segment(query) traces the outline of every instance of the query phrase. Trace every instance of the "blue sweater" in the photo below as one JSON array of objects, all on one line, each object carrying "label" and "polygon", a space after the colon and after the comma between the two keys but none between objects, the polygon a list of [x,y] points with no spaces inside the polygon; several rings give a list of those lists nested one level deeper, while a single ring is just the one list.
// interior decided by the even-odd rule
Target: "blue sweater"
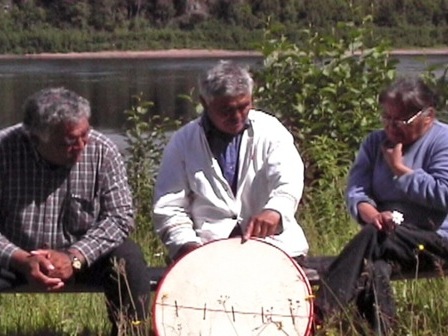
[{"label": "blue sweater", "polygon": [[350,171],[346,193],[346,200],[350,213],[358,222],[363,223],[356,208],[359,202],[368,202],[380,209],[398,210],[404,214],[404,220],[420,226],[430,226],[438,228],[438,233],[444,237],[448,238],[448,125],[436,120],[431,129],[407,149],[404,155],[404,161],[407,166],[413,169],[413,172],[399,177],[395,177],[383,157],[381,150],[382,143],[387,139],[384,130],[375,131],[368,135],[362,144],[352,167]]}]

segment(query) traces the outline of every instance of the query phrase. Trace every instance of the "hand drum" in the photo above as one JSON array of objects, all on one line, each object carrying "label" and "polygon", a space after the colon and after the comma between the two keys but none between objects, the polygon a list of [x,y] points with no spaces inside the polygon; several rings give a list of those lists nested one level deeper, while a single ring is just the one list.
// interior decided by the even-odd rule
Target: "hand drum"
[{"label": "hand drum", "polygon": [[190,336],[220,335],[224,336],[239,335],[283,335],[306,336],[310,334],[312,318],[312,302],[310,285],[301,267],[283,251],[261,240],[251,239],[242,244],[240,238],[231,238],[208,243],[186,255],[173,264],[159,284],[153,304],[153,324],[157,336],[181,335]]}]

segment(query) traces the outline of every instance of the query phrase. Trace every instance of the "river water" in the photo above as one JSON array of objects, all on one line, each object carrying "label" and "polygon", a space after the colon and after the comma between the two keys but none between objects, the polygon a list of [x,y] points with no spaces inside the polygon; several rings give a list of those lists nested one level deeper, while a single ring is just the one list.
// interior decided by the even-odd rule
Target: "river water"
[{"label": "river water", "polygon": [[[29,95],[43,88],[51,86],[62,86],[75,91],[90,100],[92,107],[92,123],[94,127],[106,133],[123,147],[122,138],[125,116],[123,111],[131,107],[135,95],[141,94],[143,99],[154,103],[154,112],[172,118],[177,118],[194,113],[193,105],[179,96],[184,95],[195,94],[197,76],[203,70],[215,64],[218,58],[208,58],[184,58],[162,59],[145,58],[73,59],[0,59],[0,99],[1,103],[0,128],[20,122],[22,118],[21,107],[25,98]],[[448,55],[413,56],[396,56],[399,61],[397,68],[399,73],[416,74],[423,72],[430,65],[448,65]],[[261,57],[245,56],[231,58],[239,63],[257,67],[261,64]]]}]

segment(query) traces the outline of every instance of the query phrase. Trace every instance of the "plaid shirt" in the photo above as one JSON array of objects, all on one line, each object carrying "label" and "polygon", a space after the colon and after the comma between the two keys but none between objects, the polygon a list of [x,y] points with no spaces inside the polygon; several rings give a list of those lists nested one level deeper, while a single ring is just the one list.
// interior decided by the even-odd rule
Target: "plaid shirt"
[{"label": "plaid shirt", "polygon": [[72,167],[55,167],[42,160],[31,141],[24,133],[21,124],[0,131],[0,267],[8,268],[11,255],[20,248],[27,251],[42,248],[57,249],[74,248],[84,254],[88,265],[121,243],[130,233],[134,226],[132,200],[127,180],[124,164],[116,146],[105,136],[94,130],[90,131],[88,144],[85,148],[79,161]]}]

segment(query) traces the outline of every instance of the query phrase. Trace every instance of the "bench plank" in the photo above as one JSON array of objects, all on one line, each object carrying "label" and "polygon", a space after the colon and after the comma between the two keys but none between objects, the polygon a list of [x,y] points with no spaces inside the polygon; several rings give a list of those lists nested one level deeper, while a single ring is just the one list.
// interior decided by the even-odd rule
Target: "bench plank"
[{"label": "bench plank", "polygon": [[[56,292],[49,292],[44,289],[26,285],[14,287],[3,291],[0,293],[99,293],[103,291],[101,287],[82,284],[78,284],[76,285],[68,285]],[[317,274],[308,280],[312,286],[321,284],[319,275],[323,274],[329,266],[331,262],[335,260],[336,256],[311,256],[306,258],[306,267],[317,270]],[[400,280],[405,280],[422,279],[442,277],[448,275],[448,266],[445,262],[439,269],[427,270],[420,272],[417,276],[414,272],[410,273],[404,273],[392,272],[391,280],[395,281]],[[150,266],[149,269],[151,276],[151,290],[152,292],[156,291],[159,283],[163,277],[168,267],[158,266],[154,267]]]},{"label": "bench plank", "polygon": [[[397,270],[392,269],[391,279],[392,281],[407,280],[425,279],[443,277],[448,275],[448,264],[442,261],[440,267],[438,268],[422,270],[417,274],[414,272],[408,272],[404,273]],[[332,262],[336,259],[336,256],[311,256],[306,258],[306,266],[312,269],[315,269],[319,275],[324,274]],[[309,279],[311,285],[320,285],[320,277],[318,276],[312,279]]]},{"label": "bench plank", "polygon": [[[99,286],[95,286],[86,284],[77,284],[75,285],[69,285],[65,286],[60,290],[53,292],[48,292],[43,288],[39,287],[35,287],[28,285],[17,286],[1,291],[1,293],[9,294],[20,293],[99,293],[103,292],[103,288]],[[148,267],[150,272],[151,282],[151,292],[156,291],[158,284],[162,278],[167,268],[165,267]]]}]

